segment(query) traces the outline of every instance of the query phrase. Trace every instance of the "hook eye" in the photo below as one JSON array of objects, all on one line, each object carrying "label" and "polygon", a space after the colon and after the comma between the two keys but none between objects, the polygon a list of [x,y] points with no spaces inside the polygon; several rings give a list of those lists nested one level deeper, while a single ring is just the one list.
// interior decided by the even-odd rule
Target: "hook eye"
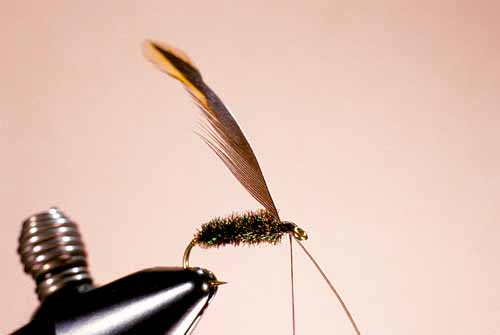
[{"label": "hook eye", "polygon": [[293,236],[298,240],[306,240],[308,239],[308,235],[306,231],[301,228],[297,226],[296,225],[293,229]]}]

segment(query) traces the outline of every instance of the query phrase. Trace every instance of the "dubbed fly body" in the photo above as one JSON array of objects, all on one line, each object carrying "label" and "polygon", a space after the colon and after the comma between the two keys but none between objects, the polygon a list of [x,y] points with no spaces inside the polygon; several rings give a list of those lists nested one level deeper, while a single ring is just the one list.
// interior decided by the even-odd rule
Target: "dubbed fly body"
[{"label": "dubbed fly body", "polygon": [[248,141],[234,117],[216,94],[204,81],[200,72],[186,54],[179,50],[161,43],[146,40],[144,44],[144,51],[147,58],[162,70],[182,83],[200,109],[203,115],[202,129],[199,134],[206,144],[210,147],[242,185],[265,209],[252,211],[240,215],[236,214],[222,218],[216,218],[202,225],[186,249],[183,261],[184,267],[189,267],[189,258],[191,250],[196,245],[204,248],[219,247],[227,245],[253,245],[266,243],[277,244],[285,235],[289,235],[291,261],[293,334],[295,334],[295,317],[293,285],[293,262],[292,241],[295,240],[315,266],[339,301],[347,315],[355,331],[359,335],[359,330],[349,311],[336,290],[316,261],[305,248],[300,241],[307,239],[308,235],[303,229],[291,222],[281,220],[256,157]]},{"label": "dubbed fly body", "polygon": [[269,212],[265,210],[260,210],[256,211],[250,211],[241,215],[234,214],[228,217],[222,218],[216,218],[201,226],[193,240],[199,246],[203,248],[219,247],[230,244],[235,246],[244,245],[255,245],[264,243],[275,244],[279,243],[284,235],[291,234],[296,238],[300,240],[307,240],[307,234],[302,229],[292,222],[278,220]]}]

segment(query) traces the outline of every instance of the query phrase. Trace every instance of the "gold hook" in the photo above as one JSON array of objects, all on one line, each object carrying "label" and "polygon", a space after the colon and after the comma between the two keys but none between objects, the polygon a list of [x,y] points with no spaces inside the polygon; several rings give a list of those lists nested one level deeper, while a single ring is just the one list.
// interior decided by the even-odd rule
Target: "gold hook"
[{"label": "gold hook", "polygon": [[227,284],[227,282],[215,280],[211,280],[213,281],[209,281],[209,285],[214,286],[219,286]]},{"label": "gold hook", "polygon": [[292,233],[295,238],[300,241],[309,239],[308,238],[308,235],[306,231],[301,228],[297,226],[295,226]]},{"label": "gold hook", "polygon": [[[190,253],[192,249],[197,243],[196,239],[193,239],[188,245],[185,250],[183,257],[183,268],[188,270],[189,266],[189,261]],[[210,286],[215,287],[216,287],[227,284],[227,282],[221,281],[214,279],[215,280],[211,280],[208,282]]]},{"label": "gold hook", "polygon": [[192,249],[196,244],[196,242],[194,238],[189,244],[185,250],[183,257],[183,265],[184,269],[190,268],[189,267],[189,261],[190,253]]}]

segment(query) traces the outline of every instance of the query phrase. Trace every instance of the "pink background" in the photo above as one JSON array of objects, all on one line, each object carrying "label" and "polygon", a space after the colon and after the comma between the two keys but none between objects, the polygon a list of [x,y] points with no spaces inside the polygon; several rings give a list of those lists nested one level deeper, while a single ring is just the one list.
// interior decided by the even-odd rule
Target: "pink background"
[{"label": "pink background", "polygon": [[[384,1],[380,2],[326,1],[212,1],[205,2],[59,1],[13,1],[0,4],[2,52],[0,58],[1,85],[0,96],[0,200],[2,211],[0,242],[1,281],[0,290],[0,334],[25,324],[37,304],[32,279],[24,275],[15,252],[20,223],[28,215],[56,204],[79,222],[89,250],[92,274],[98,283],[106,283],[139,269],[159,265],[180,265],[182,252],[198,225],[216,216],[259,207],[193,132],[198,112],[182,88],[143,59],[140,47],[146,37],[165,41],[184,49],[201,68],[207,80],[236,114],[255,149],[282,217],[295,221],[308,230],[310,238],[306,245],[322,264],[348,303],[364,334],[464,334],[500,335],[499,201],[500,197],[500,37],[499,1]],[[211,269],[230,284],[222,288],[197,329],[197,334],[291,334],[287,244],[278,247],[232,248],[210,251],[194,249],[191,263]],[[353,334],[340,308],[303,254],[296,249],[298,334]]]}]

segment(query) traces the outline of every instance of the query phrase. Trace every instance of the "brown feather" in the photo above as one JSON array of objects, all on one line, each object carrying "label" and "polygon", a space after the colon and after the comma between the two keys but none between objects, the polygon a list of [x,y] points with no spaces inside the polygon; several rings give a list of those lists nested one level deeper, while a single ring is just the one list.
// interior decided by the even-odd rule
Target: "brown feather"
[{"label": "brown feather", "polygon": [[199,71],[184,53],[171,47],[151,41],[146,41],[144,46],[146,57],[166,73],[182,82],[204,115],[205,121],[200,136],[225,164],[230,171],[252,196],[268,210],[279,221],[279,215],[256,157],[249,143],[234,117],[216,94],[203,80]]}]

